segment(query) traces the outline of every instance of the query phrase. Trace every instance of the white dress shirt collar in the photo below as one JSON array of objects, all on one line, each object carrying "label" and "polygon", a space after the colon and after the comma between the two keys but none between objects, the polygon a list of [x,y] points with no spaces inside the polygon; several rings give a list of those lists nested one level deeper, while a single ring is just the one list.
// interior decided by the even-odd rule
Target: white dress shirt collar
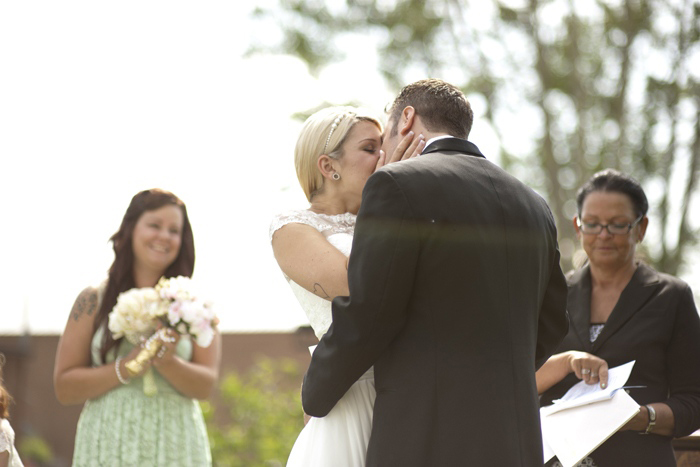
[{"label": "white dress shirt collar", "polygon": [[454,136],[448,134],[446,135],[442,135],[436,136],[432,138],[427,141],[426,142],[424,149],[426,148],[432,143],[439,140],[449,138],[454,138]]}]

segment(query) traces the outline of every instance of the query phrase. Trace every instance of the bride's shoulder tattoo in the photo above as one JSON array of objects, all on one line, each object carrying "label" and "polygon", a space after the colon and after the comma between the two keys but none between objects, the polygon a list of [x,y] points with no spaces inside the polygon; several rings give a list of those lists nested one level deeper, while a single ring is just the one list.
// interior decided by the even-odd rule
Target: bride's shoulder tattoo
[{"label": "bride's shoulder tattoo", "polygon": [[330,299],[329,295],[323,288],[319,283],[314,283],[314,288],[313,292],[318,296],[324,299]]},{"label": "bride's shoulder tattoo", "polygon": [[93,288],[87,288],[81,292],[81,293],[76,300],[71,311],[72,318],[76,321],[80,319],[80,317],[86,314],[90,316],[97,312],[97,291]]}]

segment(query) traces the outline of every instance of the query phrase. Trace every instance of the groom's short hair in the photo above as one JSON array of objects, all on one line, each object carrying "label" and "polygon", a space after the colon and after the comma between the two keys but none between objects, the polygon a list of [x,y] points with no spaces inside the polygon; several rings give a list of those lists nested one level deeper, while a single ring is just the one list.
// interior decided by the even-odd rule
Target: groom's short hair
[{"label": "groom's short hair", "polygon": [[408,106],[413,107],[427,129],[434,132],[444,132],[456,137],[466,139],[470,132],[473,120],[473,112],[468,101],[460,89],[450,83],[437,79],[426,79],[409,84],[402,89],[388,110],[389,116],[389,121],[395,123],[392,127],[391,137],[395,135],[398,130],[397,125],[402,112]]}]

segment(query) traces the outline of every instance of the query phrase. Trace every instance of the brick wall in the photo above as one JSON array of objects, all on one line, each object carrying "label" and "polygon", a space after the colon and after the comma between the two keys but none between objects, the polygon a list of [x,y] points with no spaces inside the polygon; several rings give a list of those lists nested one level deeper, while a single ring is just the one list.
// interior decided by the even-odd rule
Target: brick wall
[{"label": "brick wall", "polygon": [[[71,463],[75,431],[82,405],[65,407],[59,404],[54,395],[52,378],[55,354],[59,335],[41,336],[0,336],[0,352],[5,354],[7,361],[4,368],[5,385],[16,401],[11,408],[11,422],[16,433],[18,446],[23,437],[33,434],[40,436],[49,444],[55,457],[52,467],[68,467]],[[294,333],[263,333],[223,334],[221,377],[232,371],[244,372],[252,366],[258,357],[283,358],[293,358],[305,369],[310,359],[308,346],[318,342],[309,328],[301,328]],[[700,466],[700,436],[675,441],[679,467]],[[214,393],[212,398],[215,403],[219,395]]]},{"label": "brick wall", "polygon": [[[53,367],[59,335],[44,335],[40,336],[0,336],[0,351],[6,355],[6,363],[3,369],[5,386],[16,401],[11,407],[11,423],[16,433],[16,446],[25,436],[38,435],[49,444],[55,457],[54,467],[69,466],[71,462],[75,432],[82,405],[65,407],[59,404],[55,397],[53,389]],[[310,359],[308,346],[318,342],[309,328],[301,328],[295,332],[285,333],[247,333],[223,335],[221,376],[233,371],[244,372],[252,366],[259,357],[281,358],[285,357],[297,360],[305,369]],[[215,401],[219,395],[215,393],[212,397]]]}]

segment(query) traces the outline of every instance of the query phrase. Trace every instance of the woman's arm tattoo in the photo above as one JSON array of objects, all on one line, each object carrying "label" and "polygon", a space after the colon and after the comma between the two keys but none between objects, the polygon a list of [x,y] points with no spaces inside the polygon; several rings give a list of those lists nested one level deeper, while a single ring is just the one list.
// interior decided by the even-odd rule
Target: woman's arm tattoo
[{"label": "woman's arm tattoo", "polygon": [[71,311],[71,315],[76,322],[85,313],[90,316],[97,311],[97,295],[95,290],[87,289],[82,292],[77,298]]},{"label": "woman's arm tattoo", "polygon": [[314,283],[314,288],[313,292],[318,296],[324,299],[328,300],[331,298],[328,294],[319,283]]}]

